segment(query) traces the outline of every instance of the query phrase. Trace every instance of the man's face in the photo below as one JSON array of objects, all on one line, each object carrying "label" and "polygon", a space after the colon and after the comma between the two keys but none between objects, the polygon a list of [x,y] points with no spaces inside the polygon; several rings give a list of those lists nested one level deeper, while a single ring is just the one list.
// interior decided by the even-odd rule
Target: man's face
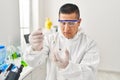
[{"label": "man's face", "polygon": [[75,14],[77,13],[68,14],[64,14],[60,13],[59,17],[60,27],[62,33],[65,37],[69,39],[73,38],[76,34],[78,30],[78,28],[80,25],[81,19],[78,19],[77,15]]}]

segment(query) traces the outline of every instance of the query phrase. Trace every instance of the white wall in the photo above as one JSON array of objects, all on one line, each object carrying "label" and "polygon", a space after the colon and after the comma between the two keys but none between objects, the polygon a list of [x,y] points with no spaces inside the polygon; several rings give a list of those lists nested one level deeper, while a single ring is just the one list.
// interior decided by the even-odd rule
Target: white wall
[{"label": "white wall", "polygon": [[19,27],[20,29],[19,24],[19,2],[18,4],[19,0],[0,0],[0,44],[8,45],[10,43],[16,45],[20,45],[20,32]]},{"label": "white wall", "polygon": [[84,29],[90,37],[91,36],[98,44],[98,46],[100,50],[100,54],[101,58],[100,66],[99,68],[103,70],[113,71],[120,72],[120,53],[120,23],[120,1],[118,0],[73,0],[75,1],[71,0],[45,0],[45,10],[44,8],[45,13],[44,17],[50,17],[52,20],[54,25],[58,24],[57,19],[58,21],[58,13],[59,7],[63,4],[67,2],[71,2],[75,3],[79,6],[81,13],[82,22],[81,27],[85,28]]}]

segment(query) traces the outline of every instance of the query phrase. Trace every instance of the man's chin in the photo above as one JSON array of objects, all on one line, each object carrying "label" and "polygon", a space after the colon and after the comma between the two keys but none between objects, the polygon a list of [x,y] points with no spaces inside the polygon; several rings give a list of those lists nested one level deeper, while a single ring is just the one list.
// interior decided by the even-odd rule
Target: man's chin
[{"label": "man's chin", "polygon": [[74,38],[72,36],[68,36],[64,35],[65,37],[65,38],[70,39]]}]

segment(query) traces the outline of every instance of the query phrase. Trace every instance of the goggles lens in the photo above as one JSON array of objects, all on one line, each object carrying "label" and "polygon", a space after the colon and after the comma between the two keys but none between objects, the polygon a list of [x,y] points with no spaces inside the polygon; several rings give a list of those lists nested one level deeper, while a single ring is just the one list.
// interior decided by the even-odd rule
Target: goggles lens
[{"label": "goggles lens", "polygon": [[61,25],[64,26],[66,25],[64,24],[67,24],[72,27],[73,25],[74,27],[76,23],[80,21],[78,20],[58,20],[58,23],[59,21]]}]

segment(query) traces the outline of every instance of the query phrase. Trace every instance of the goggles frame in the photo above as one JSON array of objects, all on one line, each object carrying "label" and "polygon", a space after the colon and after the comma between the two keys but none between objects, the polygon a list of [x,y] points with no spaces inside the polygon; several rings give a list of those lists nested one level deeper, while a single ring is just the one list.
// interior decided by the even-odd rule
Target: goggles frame
[{"label": "goggles frame", "polygon": [[80,21],[81,20],[58,20],[58,22],[59,22],[63,25],[61,26],[65,26],[66,23],[71,27],[75,25],[76,23]]}]

